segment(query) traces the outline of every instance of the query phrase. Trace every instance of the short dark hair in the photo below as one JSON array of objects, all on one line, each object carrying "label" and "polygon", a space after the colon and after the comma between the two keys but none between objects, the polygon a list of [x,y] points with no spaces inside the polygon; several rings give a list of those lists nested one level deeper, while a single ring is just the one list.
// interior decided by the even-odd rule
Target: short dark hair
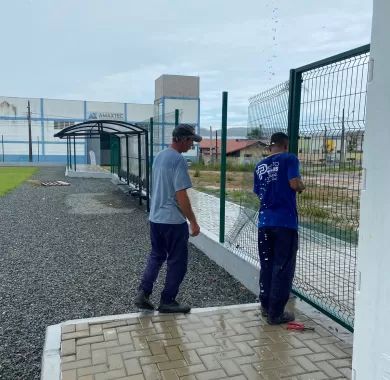
[{"label": "short dark hair", "polygon": [[289,138],[288,135],[282,132],[276,132],[278,133],[274,133],[271,137],[270,144],[270,146],[274,145],[279,146],[279,147],[285,145],[287,141],[288,143]]}]

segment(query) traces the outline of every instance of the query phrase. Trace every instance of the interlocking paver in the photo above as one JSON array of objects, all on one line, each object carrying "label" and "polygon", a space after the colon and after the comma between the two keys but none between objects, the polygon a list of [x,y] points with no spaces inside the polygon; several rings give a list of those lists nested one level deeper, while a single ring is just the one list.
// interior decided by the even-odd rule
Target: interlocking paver
[{"label": "interlocking paver", "polygon": [[94,380],[94,376],[92,375],[85,375],[87,376],[83,376],[79,377],[79,380]]},{"label": "interlocking paver", "polygon": [[132,342],[132,339],[130,333],[131,332],[121,332],[117,334],[118,336],[118,340],[120,345],[129,344],[133,343]]},{"label": "interlocking paver", "polygon": [[109,369],[107,365],[105,364],[98,364],[100,365],[90,366],[85,367],[77,369],[78,376],[93,375],[91,374],[103,373],[107,372]]},{"label": "interlocking paver", "polygon": [[99,364],[106,363],[107,359],[107,353],[105,349],[98,349],[96,350],[92,350],[92,364],[95,365]]},{"label": "interlocking paver", "polygon": [[71,355],[76,353],[76,340],[74,339],[70,339],[68,340],[63,340],[61,344],[61,355],[64,356]]},{"label": "interlocking paver", "polygon": [[125,360],[125,364],[126,370],[128,375],[133,375],[142,373],[142,369],[139,362],[137,358],[132,358],[134,359]]},{"label": "interlocking paver", "polygon": [[330,377],[338,377],[341,375],[339,371],[328,363],[329,362],[324,361],[322,362],[318,362],[316,363],[317,367],[325,373]]},{"label": "interlocking paver", "polygon": [[202,364],[195,364],[197,365],[193,365],[179,368],[176,369],[176,372],[180,377],[192,374],[195,374],[208,371],[207,370],[207,368]]},{"label": "interlocking paver", "polygon": [[114,370],[103,373],[99,373],[95,375],[95,380],[111,380],[126,376],[126,373],[124,369],[116,369],[118,370]]},{"label": "interlocking paver", "polygon": [[147,364],[165,362],[170,360],[166,354],[162,354],[160,355],[155,355],[151,356],[143,357],[139,360],[142,365]]},{"label": "interlocking paver", "polygon": [[63,325],[61,330],[62,332],[62,334],[74,332],[76,331],[76,326],[74,324],[70,324],[68,325]]},{"label": "interlocking paver", "polygon": [[107,329],[104,329],[103,331],[104,339],[105,341],[116,340],[118,338],[117,333],[115,329],[116,328],[111,328]]},{"label": "interlocking paver", "polygon": [[76,369],[72,369],[72,370],[63,371],[62,374],[62,380],[77,380],[77,373]]},{"label": "interlocking paver", "polygon": [[68,362],[75,361],[76,359],[76,355],[71,355],[67,356],[63,356],[61,360],[62,360],[62,363],[66,363]]},{"label": "interlocking paver", "polygon": [[186,315],[149,315],[97,323],[83,323],[63,326],[61,332],[61,368],[63,380],[101,380],[105,379],[126,380],[167,380],[246,379],[302,379],[351,378],[351,345],[344,342],[299,313],[298,318],[315,327],[315,331],[301,332],[289,331],[280,326],[269,326],[261,317],[257,308],[243,306],[239,308],[223,308],[205,313],[200,312]]},{"label": "interlocking paver", "polygon": [[157,365],[160,370],[176,369],[177,368],[184,367],[187,365],[185,361],[186,360],[174,360],[176,361],[159,362]]},{"label": "interlocking paver", "polygon": [[318,371],[318,367],[305,356],[302,356],[295,358],[296,362],[307,371],[312,372]]},{"label": "interlocking paver", "polygon": [[179,378],[174,370],[164,370],[166,371],[161,371],[162,379],[165,380],[179,380]]},{"label": "interlocking paver", "polygon": [[89,359],[82,359],[84,360],[79,360],[71,362],[66,363],[62,363],[62,369],[64,370],[75,369],[90,366],[91,364],[91,360]]},{"label": "interlocking paver", "polygon": [[142,368],[143,374],[147,380],[157,380],[161,379],[161,375],[159,370],[156,364],[145,364],[147,365],[142,365]]},{"label": "interlocking paver", "polygon": [[210,380],[226,378],[226,373],[221,369],[217,370],[211,371],[201,373],[196,375],[197,380]]},{"label": "interlocking paver", "polygon": [[91,347],[88,343],[87,345],[77,346],[76,349],[76,354],[77,360],[86,359],[91,358]]},{"label": "interlocking paver", "polygon": [[352,371],[350,367],[346,367],[348,368],[341,368],[337,369],[348,379],[351,379],[352,375]]},{"label": "interlocking paver", "polygon": [[124,363],[120,354],[114,354],[116,355],[112,355],[108,356],[108,367],[112,370],[116,369],[120,369],[124,367]]},{"label": "interlocking paver", "polygon": [[76,325],[76,331],[80,331],[89,330],[89,324],[87,323],[80,323]]}]

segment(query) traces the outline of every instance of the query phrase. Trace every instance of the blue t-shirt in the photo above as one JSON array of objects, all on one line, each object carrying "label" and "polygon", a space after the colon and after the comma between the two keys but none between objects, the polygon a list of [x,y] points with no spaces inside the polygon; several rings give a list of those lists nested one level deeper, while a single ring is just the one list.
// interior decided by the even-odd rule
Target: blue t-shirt
[{"label": "blue t-shirt", "polygon": [[177,191],[193,187],[188,172],[188,166],[186,161],[182,155],[172,148],[167,148],[157,154],[154,160],[152,172],[152,187],[151,204],[149,218],[150,221],[155,223],[176,224],[181,224],[187,221],[182,213],[178,206],[175,195]]},{"label": "blue t-shirt", "polygon": [[298,229],[298,218],[296,202],[296,192],[289,186],[289,180],[300,177],[299,168],[299,160],[295,155],[288,153],[279,153],[267,157],[257,164],[254,173],[254,191],[260,199],[260,206],[258,222],[258,227],[284,227],[294,229]]}]

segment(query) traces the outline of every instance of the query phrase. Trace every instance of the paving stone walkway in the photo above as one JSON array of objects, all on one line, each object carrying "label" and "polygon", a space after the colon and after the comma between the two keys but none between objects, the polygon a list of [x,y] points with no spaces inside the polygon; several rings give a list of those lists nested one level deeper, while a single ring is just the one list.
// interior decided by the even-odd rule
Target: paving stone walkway
[{"label": "paving stone walkway", "polygon": [[147,380],[162,379],[166,380],[249,379],[350,379],[352,346],[338,338],[303,314],[298,314],[297,319],[316,329],[302,332],[290,331],[281,326],[269,326],[259,313],[257,304],[215,308],[204,311],[198,309],[187,315],[131,314],[120,318],[102,321],[97,319],[87,321],[67,322],[61,326],[61,364],[62,380],[106,380],[111,379],[132,380]]}]

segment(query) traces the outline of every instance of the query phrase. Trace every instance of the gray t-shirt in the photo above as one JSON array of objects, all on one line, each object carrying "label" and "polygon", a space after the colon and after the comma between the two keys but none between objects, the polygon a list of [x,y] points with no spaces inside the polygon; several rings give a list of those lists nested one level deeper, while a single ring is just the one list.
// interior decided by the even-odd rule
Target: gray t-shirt
[{"label": "gray t-shirt", "polygon": [[177,224],[185,223],[186,219],[179,208],[175,197],[175,193],[180,190],[186,189],[192,187],[191,180],[188,173],[188,166],[186,161],[182,155],[172,148],[167,148],[156,155],[153,165],[152,174],[152,189],[151,204],[149,220],[154,223]]}]

